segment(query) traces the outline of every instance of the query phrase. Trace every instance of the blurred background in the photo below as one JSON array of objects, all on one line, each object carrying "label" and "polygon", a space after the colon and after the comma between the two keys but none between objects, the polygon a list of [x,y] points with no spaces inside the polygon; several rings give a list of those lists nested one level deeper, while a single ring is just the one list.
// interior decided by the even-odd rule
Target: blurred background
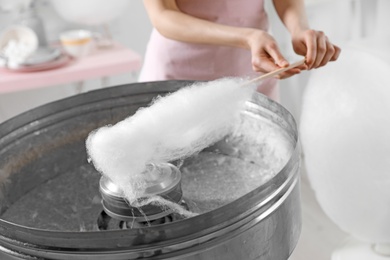
[{"label": "blurred background", "polygon": [[[95,1],[78,0],[78,6],[68,6],[72,1],[37,0],[33,2],[36,13],[44,26],[44,36],[49,44],[60,44],[60,36],[64,31],[84,29],[95,33],[94,36],[101,40],[101,44],[106,46],[108,56],[111,41],[139,55],[141,63],[152,27],[141,1],[127,0]],[[390,13],[390,0],[306,0],[306,7],[311,27],[326,32],[332,42],[341,47],[353,45],[363,49],[368,49],[380,56],[385,57],[385,53],[378,52],[376,47],[387,41],[390,37],[390,31],[387,27],[390,22],[389,11]],[[81,91],[88,91],[102,87],[108,87],[137,81],[139,66],[135,66],[127,72],[122,72],[102,78],[98,77],[51,85],[43,84],[46,78],[42,77],[37,78],[38,83],[32,88],[20,89],[16,88],[12,91],[13,86],[6,86],[8,91],[1,91],[3,84],[8,84],[1,81],[4,75],[0,69],[0,122],[40,105],[77,94]],[[331,222],[318,205],[303,171],[302,191],[303,211],[303,227],[301,239],[291,259],[315,259],[320,260],[330,259],[331,252],[348,236]],[[306,72],[281,82],[281,102],[295,117],[299,124],[301,109],[302,96],[311,72]],[[28,8],[31,1],[11,0],[0,0],[0,33],[5,31],[21,19],[21,14]],[[283,53],[292,61],[295,57],[290,45],[289,35],[274,12],[271,0],[266,0],[266,7],[268,11],[271,23],[271,32],[277,40]],[[45,87],[39,87],[40,80]],[[101,12],[108,16],[103,18]],[[112,8],[115,3],[118,8]]]}]

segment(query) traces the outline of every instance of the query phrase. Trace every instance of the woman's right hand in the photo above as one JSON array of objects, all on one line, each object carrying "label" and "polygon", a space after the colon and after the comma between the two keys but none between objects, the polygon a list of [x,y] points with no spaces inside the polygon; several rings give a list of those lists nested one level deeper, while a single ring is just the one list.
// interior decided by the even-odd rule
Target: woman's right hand
[{"label": "woman's right hand", "polygon": [[[279,49],[278,45],[276,41],[270,34],[266,32],[261,30],[254,29],[247,35],[247,44],[250,49],[252,57],[252,67],[254,71],[258,72],[267,73],[276,70],[280,68],[289,66],[289,62],[284,58]],[[306,65],[299,66],[301,67],[291,69],[278,75],[278,78],[282,79],[290,77],[301,72],[301,70],[307,69]]]}]

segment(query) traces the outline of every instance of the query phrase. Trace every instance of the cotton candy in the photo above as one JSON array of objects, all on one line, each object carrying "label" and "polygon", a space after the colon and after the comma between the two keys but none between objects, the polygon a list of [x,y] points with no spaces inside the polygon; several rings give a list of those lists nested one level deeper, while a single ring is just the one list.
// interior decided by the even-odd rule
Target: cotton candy
[{"label": "cotton candy", "polygon": [[[233,78],[227,78],[209,82],[192,84],[167,96],[156,98],[149,107],[139,109],[135,114],[114,125],[105,126],[91,133],[88,138],[86,144],[89,157],[96,169],[109,178],[121,189],[129,203],[137,203],[137,199],[143,196],[146,184],[144,171],[147,164],[151,163],[156,164],[187,157],[201,150],[224,137],[232,131],[239,118],[240,111],[244,108],[245,101],[249,100],[254,91],[254,86],[242,87],[243,79]],[[159,204],[161,199],[155,199]]]}]

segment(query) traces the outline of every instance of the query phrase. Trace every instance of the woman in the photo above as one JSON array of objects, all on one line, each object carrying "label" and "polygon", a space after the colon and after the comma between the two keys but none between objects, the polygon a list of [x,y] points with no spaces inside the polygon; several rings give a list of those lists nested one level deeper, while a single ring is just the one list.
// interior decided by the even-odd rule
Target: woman
[{"label": "woman", "polygon": [[[148,46],[143,67],[138,81],[150,81],[174,79],[201,80],[211,80],[223,77],[246,76],[253,77],[255,73],[265,73],[289,65],[288,61],[282,55],[274,38],[268,32],[268,20],[263,0],[144,0],[144,4],[154,27]],[[303,0],[273,0],[275,8],[280,18],[290,32],[294,51],[306,58],[306,64],[283,73],[278,78],[286,78],[298,73],[302,70],[317,68],[325,65],[330,61],[336,60],[340,52],[340,48],[330,42],[324,33],[310,29],[305,12]],[[278,93],[275,80],[262,83],[258,90],[274,99],[278,100]]]}]

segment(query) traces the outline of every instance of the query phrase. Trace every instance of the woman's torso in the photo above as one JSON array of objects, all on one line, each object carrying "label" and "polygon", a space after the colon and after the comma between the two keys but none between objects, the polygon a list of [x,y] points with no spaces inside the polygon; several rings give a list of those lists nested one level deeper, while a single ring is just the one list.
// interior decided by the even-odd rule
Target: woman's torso
[{"label": "woman's torso", "polygon": [[[249,51],[244,49],[229,47],[187,43],[168,39],[161,35],[154,29],[148,45],[142,78],[146,78],[146,80],[179,79],[202,80],[210,80],[227,76],[244,76],[252,73],[251,64],[251,56]],[[263,5],[263,0],[177,0],[177,5],[181,11],[192,16],[218,23],[231,26],[259,28],[259,29],[268,30],[268,20]]]},{"label": "woman's torso", "polygon": [[[189,43],[177,41],[166,38],[154,29],[149,41],[143,68],[140,75],[139,81],[151,81],[175,79],[196,80],[212,80],[224,77],[238,77],[253,76],[254,73],[251,65],[251,54],[249,50],[231,47]],[[258,28],[264,30],[268,30],[268,20],[267,15],[264,9],[264,4],[263,0],[177,0],[177,5],[182,12],[198,18],[230,26]]]}]

